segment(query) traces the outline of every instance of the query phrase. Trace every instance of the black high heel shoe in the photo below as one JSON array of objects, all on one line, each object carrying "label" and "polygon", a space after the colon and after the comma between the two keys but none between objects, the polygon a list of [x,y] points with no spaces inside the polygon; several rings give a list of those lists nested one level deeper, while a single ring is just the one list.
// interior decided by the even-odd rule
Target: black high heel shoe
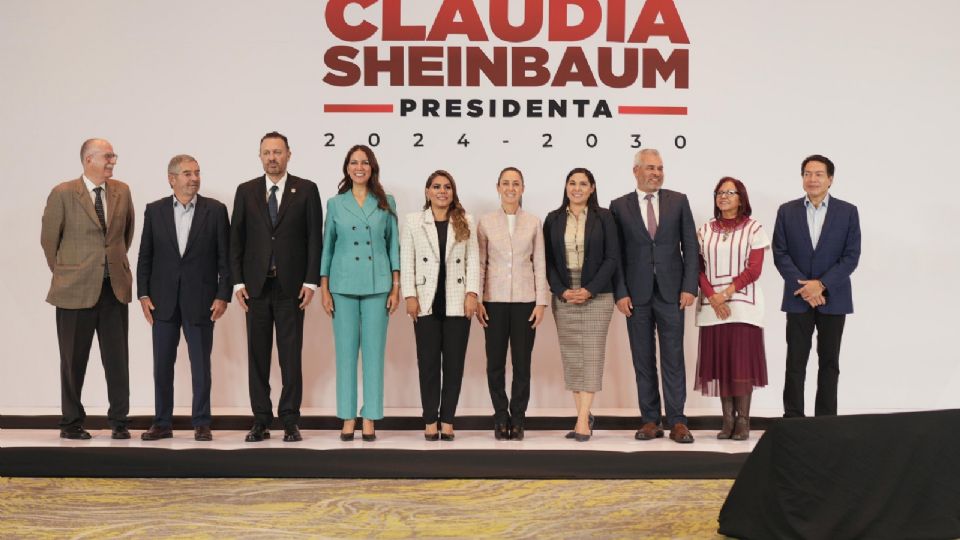
[{"label": "black high heel shoe", "polygon": [[[424,433],[425,440],[428,441],[432,442],[437,441],[440,439],[440,434],[439,429],[438,427],[438,431],[431,433]],[[435,425],[437,424],[432,424]]]},{"label": "black high heel shoe", "polygon": [[[588,427],[592,435],[592,433],[595,423],[596,418],[591,414],[589,414],[588,419]],[[570,430],[565,436],[566,439],[576,439],[576,434],[575,430]]]},{"label": "black high heel shoe", "polygon": [[354,434],[356,427],[355,421],[354,423],[354,428],[347,432],[341,430],[340,435],[340,440],[344,442],[349,442],[354,440]]}]

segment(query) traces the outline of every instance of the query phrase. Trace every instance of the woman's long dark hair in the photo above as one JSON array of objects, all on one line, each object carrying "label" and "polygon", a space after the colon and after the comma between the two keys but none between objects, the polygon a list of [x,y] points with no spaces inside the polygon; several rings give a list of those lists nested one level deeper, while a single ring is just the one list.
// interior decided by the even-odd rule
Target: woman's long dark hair
[{"label": "woman's long dark hair", "polygon": [[594,175],[588,168],[579,167],[571,170],[567,175],[564,184],[562,203],[558,210],[562,211],[566,210],[570,203],[568,195],[567,196],[566,186],[572,176],[579,173],[585,174],[590,184],[594,188],[587,202],[587,206],[588,210],[595,210],[599,209],[596,184]]},{"label": "woman's long dark hair", "polygon": [[396,215],[389,204],[384,190],[380,182],[379,175],[379,164],[371,148],[365,145],[358,144],[349,149],[344,160],[342,169],[344,177],[339,184],[338,189],[338,194],[342,194],[352,189],[353,182],[348,172],[348,165],[352,154],[358,150],[363,151],[366,155],[371,167],[371,174],[367,185],[370,192],[374,195],[378,202],[378,207],[392,215]]},{"label": "woman's long dark hair", "polygon": [[[466,214],[459,199],[455,182],[451,174],[444,170],[435,170],[428,178],[424,187],[429,190],[433,182],[438,177],[444,177],[449,181],[453,194],[452,200],[448,212],[448,217],[455,233],[455,241],[460,242],[468,240],[470,236],[469,226],[466,218]],[[431,207],[430,199],[426,199],[423,208],[425,210]]]}]

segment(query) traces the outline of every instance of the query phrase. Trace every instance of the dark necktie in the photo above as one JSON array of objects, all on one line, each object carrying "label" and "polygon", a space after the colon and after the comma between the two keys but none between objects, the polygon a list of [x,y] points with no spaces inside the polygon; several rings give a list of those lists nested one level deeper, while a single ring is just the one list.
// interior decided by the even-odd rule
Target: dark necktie
[{"label": "dark necktie", "polygon": [[647,229],[651,239],[655,238],[657,230],[657,223],[654,209],[652,201],[653,197],[653,194],[648,194],[644,197],[647,202],[646,212],[647,216]]},{"label": "dark necktie", "polygon": [[[272,226],[275,228],[278,220],[278,203],[277,196],[278,186],[275,185],[270,187],[270,195],[268,199],[268,211]],[[276,263],[274,254],[271,251],[270,264],[270,272],[276,272]]]},{"label": "dark necktie", "polygon": [[102,197],[101,195],[103,191],[103,187],[94,187],[95,197],[95,210],[102,229],[105,233],[106,229],[106,225],[105,214]]},{"label": "dark necktie", "polygon": [[[103,187],[94,187],[95,197],[95,210],[103,232],[105,235],[106,231],[106,225],[105,214],[102,197]],[[105,254],[104,269],[104,276],[105,278],[109,277],[109,267],[107,259]]]},{"label": "dark necktie", "polygon": [[278,205],[277,194],[278,186],[275,185],[270,188],[270,195],[268,199],[268,210],[272,226],[276,227],[278,216]]}]

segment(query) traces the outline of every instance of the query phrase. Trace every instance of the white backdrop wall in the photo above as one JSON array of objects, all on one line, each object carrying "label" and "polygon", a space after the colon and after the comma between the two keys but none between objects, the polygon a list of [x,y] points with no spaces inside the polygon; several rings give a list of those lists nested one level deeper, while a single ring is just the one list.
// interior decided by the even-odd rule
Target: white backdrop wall
[{"label": "white backdrop wall", "polygon": [[[601,204],[633,189],[631,134],[639,133],[644,147],[660,147],[666,164],[665,187],[688,193],[698,224],[711,216],[713,183],[724,174],[738,177],[748,185],[756,218],[771,231],[778,204],[802,196],[799,166],[804,155],[823,152],[838,164],[832,194],[859,205],[863,231],[863,255],[854,279],[856,313],[847,319],[841,363],[840,411],[960,407],[960,364],[953,346],[952,287],[960,255],[951,224],[959,208],[955,168],[960,41],[952,24],[960,17],[960,4],[946,0],[915,3],[820,0],[800,2],[677,0],[689,42],[690,89],[663,82],[656,89],[567,86],[559,88],[408,88],[391,86],[335,88],[323,83],[325,50],[339,42],[324,25],[324,1],[136,2],[113,0],[78,2],[2,0],[0,26],[0,138],[7,189],[0,202],[4,310],[0,310],[0,412],[59,406],[58,357],[53,307],[43,302],[50,279],[39,245],[40,214],[52,185],[80,175],[79,146],[86,137],[108,137],[120,157],[114,175],[130,184],[139,220],[130,259],[135,264],[144,204],[169,194],[164,167],[172,154],[189,153],[200,159],[204,194],[231,205],[236,184],[262,174],[257,154],[260,135],[275,128],[289,136],[293,150],[290,172],[317,181],[324,202],[335,193],[345,149],[377,132],[383,184],[396,196],[401,214],[420,208],[425,177],[437,167],[453,172],[468,212],[478,215],[497,208],[496,174],[503,166],[518,165],[526,175],[525,209],[542,217],[559,204],[566,171],[584,165],[596,173]],[[397,103],[401,98],[585,98],[619,104],[687,106],[687,116],[618,116],[597,119],[427,118],[385,114],[351,115],[323,113],[324,103]],[[248,406],[243,314],[234,303],[215,329],[213,407]],[[307,311],[304,353],[304,407],[333,408],[335,388],[331,323],[316,302]],[[412,323],[399,312],[390,321],[385,397],[387,407],[419,407]],[[779,410],[784,368],[784,315],[778,310],[782,283],[769,256],[760,283],[767,295],[766,332],[770,385],[754,397],[757,408]],[[609,334],[607,368],[597,407],[636,408],[636,390],[623,317],[616,313]],[[550,317],[537,333],[531,408],[566,407],[555,327]],[[130,374],[132,406],[148,408],[153,404],[150,331],[136,304],[130,306]],[[471,336],[461,407],[488,407],[482,333],[475,323]],[[95,345],[83,397],[90,413],[101,413],[107,396]],[[687,313],[688,408],[713,409],[715,402],[692,391],[698,333]],[[403,8],[404,22],[429,24],[440,1],[406,1]],[[189,405],[189,374],[183,349],[177,376],[177,405]],[[545,32],[530,44],[558,52],[567,44],[546,42]],[[605,45],[601,35],[578,44],[585,47]],[[641,2],[630,0],[627,19],[635,18]],[[675,47],[658,37],[649,44],[668,51]],[[463,36],[453,36],[444,46],[469,45]],[[425,147],[413,148],[413,133],[423,133]],[[376,23],[381,9],[375,4],[365,14]],[[553,134],[553,148],[542,148],[543,133]],[[683,150],[673,145],[677,134],[688,140]],[[598,136],[595,149],[584,144],[590,133]],[[471,141],[468,147],[455,144],[462,133]],[[362,10],[351,9],[349,19],[358,22]],[[275,366],[274,392],[279,393],[279,373]],[[484,20],[487,1],[477,0]],[[336,147],[323,146],[332,132]]]}]

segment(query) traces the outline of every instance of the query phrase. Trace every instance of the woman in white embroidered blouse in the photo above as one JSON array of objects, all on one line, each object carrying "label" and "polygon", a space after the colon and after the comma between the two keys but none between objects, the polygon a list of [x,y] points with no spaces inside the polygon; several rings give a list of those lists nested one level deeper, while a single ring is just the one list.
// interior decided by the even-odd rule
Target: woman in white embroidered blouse
[{"label": "woman in white embroidered blouse", "polygon": [[767,375],[763,336],[763,295],[756,282],[761,273],[765,249],[771,244],[762,226],[750,217],[752,212],[746,188],[738,179],[723,177],[715,187],[714,217],[698,229],[700,249],[700,296],[697,306],[696,323],[700,328],[698,361],[695,388],[705,395],[720,396],[723,416],[722,427],[716,438],[742,440],[749,438],[750,405],[753,388],[767,385]]}]

